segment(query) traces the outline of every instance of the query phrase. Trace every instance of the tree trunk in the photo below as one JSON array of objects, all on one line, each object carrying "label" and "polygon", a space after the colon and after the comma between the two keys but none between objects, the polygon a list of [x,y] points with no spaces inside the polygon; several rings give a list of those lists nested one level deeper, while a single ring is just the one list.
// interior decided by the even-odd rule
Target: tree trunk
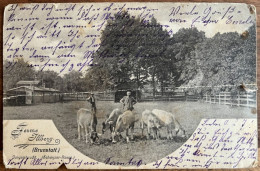
[{"label": "tree trunk", "polygon": [[139,89],[140,87],[140,81],[139,70],[137,70],[136,75],[136,89]]},{"label": "tree trunk", "polygon": [[153,99],[155,96],[155,67],[153,70],[152,76],[152,80],[153,94]]},{"label": "tree trunk", "polygon": [[161,82],[161,96],[165,95],[164,94],[164,84],[162,80]]}]

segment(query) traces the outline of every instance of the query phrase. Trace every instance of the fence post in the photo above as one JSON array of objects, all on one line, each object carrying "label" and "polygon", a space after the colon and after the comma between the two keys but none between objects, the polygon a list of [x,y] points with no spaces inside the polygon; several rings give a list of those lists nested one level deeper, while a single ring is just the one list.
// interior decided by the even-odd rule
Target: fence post
[{"label": "fence post", "polygon": [[224,92],[224,103],[226,106],[226,92]]},{"label": "fence post", "polygon": [[219,95],[219,104],[221,104],[220,96],[220,92]]},{"label": "fence post", "polygon": [[240,106],[240,92],[238,95],[238,106]]},{"label": "fence post", "polygon": [[214,105],[216,102],[216,95],[214,95]]},{"label": "fence post", "polygon": [[249,107],[249,103],[248,92],[246,93],[247,103],[247,107]]},{"label": "fence post", "polygon": [[207,101],[207,92],[206,94],[206,103]]}]

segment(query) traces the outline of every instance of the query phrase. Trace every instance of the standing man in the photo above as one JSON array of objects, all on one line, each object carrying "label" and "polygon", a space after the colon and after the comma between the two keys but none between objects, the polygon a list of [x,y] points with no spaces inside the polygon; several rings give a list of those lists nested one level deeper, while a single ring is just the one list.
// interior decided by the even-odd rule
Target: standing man
[{"label": "standing man", "polygon": [[134,108],[133,107],[134,104],[136,104],[136,100],[132,97],[129,95],[131,95],[131,91],[127,91],[127,96],[124,96],[120,101],[121,104],[122,102],[123,106],[123,110],[125,111],[130,110],[131,112]]},{"label": "standing man", "polygon": [[94,95],[94,93],[91,93],[91,96],[86,100],[90,102],[91,106],[91,112],[94,114],[96,114],[96,101]]},{"label": "standing man", "polygon": [[94,95],[94,93],[91,93],[91,96],[86,100],[90,102],[91,106],[91,112],[92,116],[91,117],[91,121],[90,125],[92,133],[91,131],[91,141],[95,141],[96,139],[97,138],[98,138],[96,130],[97,123],[96,110],[96,101]]}]

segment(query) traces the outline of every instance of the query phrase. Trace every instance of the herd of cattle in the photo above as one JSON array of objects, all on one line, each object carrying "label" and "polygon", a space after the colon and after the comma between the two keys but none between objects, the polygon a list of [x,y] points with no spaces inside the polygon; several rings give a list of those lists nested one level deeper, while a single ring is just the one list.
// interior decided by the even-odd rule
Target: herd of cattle
[{"label": "herd of cattle", "polygon": [[156,139],[160,138],[160,130],[162,127],[166,127],[167,133],[167,139],[173,139],[173,130],[176,136],[186,137],[185,131],[177,120],[172,113],[161,110],[155,109],[151,110],[144,110],[140,118],[135,112],[131,111],[127,111],[123,112],[119,109],[114,109],[111,113],[107,115],[102,125],[102,134],[99,134],[96,132],[97,120],[90,110],[82,108],[77,112],[78,135],[78,139],[81,140],[81,134],[83,133],[82,137],[86,139],[86,143],[88,143],[88,136],[92,144],[100,138],[98,137],[103,135],[106,130],[110,129],[112,141],[114,143],[116,143],[116,138],[120,136],[122,132],[126,131],[126,141],[129,142],[129,130],[131,130],[131,138],[133,141],[134,126],[136,122],[140,121],[140,125],[142,130],[142,136],[144,136],[144,132],[145,126],[147,129],[147,138],[150,139],[150,137]]}]

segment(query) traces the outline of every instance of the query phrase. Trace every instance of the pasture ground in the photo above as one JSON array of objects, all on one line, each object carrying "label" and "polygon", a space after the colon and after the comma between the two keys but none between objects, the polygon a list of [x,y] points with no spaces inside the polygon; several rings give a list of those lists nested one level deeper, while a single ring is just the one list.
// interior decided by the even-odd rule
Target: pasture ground
[{"label": "pasture ground", "polygon": [[[165,130],[162,131],[162,139],[158,140],[151,140],[141,139],[141,131],[139,122],[135,124],[135,138],[132,142],[128,144],[123,140],[114,144],[109,140],[110,136],[110,132],[108,131],[101,137],[100,144],[93,144],[95,145],[86,144],[84,140],[78,141],[77,138],[77,131],[76,112],[81,108],[90,108],[89,103],[82,101],[72,101],[74,102],[58,103],[48,103],[30,106],[11,106],[3,108],[4,120],[21,119],[52,119],[54,122],[57,128],[67,141],[78,150],[84,154],[98,161],[103,162],[111,156],[113,161],[127,162],[133,157],[137,160],[141,160],[145,163],[153,162],[162,158],[173,152],[183,144],[188,139],[176,138],[173,140],[166,140]],[[201,119],[206,118],[256,118],[256,114],[253,113],[250,108],[236,107],[221,105],[196,102],[143,102],[137,103],[134,107],[136,112],[140,115],[145,109],[161,109],[167,111],[172,112],[186,131],[187,135],[190,136],[194,131],[198,125]],[[115,108],[119,108],[121,107],[119,103],[104,101],[97,101],[97,116],[98,120],[97,131],[101,134],[102,124],[106,114],[111,112]],[[123,137],[126,137],[123,132]]]}]

